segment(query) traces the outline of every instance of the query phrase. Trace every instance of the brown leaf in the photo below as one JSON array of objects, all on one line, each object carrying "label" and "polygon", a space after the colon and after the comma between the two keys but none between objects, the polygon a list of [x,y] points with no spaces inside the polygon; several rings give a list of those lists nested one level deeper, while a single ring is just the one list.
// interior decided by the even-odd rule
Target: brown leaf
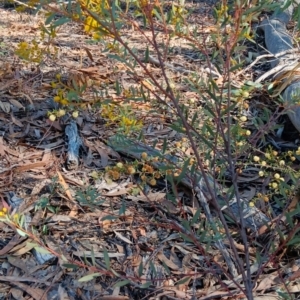
[{"label": "brown leaf", "polygon": [[23,260],[17,257],[13,256],[8,256],[8,262],[12,265],[20,269],[26,273],[27,275],[28,271],[26,265]]},{"label": "brown leaf", "polygon": [[17,282],[13,282],[13,284],[25,291],[28,294],[36,300],[46,300],[47,298],[47,290],[37,289],[39,288],[33,288],[28,285],[22,284],[24,283]]},{"label": "brown leaf", "polygon": [[25,109],[25,107],[18,101],[14,99],[9,99],[9,102],[14,106],[20,109],[26,110]]},{"label": "brown leaf", "polygon": [[[92,257],[94,255],[95,258],[103,258],[105,257],[103,253],[104,252],[100,252],[94,251],[95,252],[89,251],[76,251],[72,254],[75,255],[79,257]],[[112,258],[116,258],[125,256],[125,254],[121,253],[114,253],[110,252],[106,254],[108,254],[108,257]]]},{"label": "brown leaf", "polygon": [[44,210],[40,210],[42,209],[35,211],[34,215],[30,223],[33,226],[38,226],[41,221],[44,217]]},{"label": "brown leaf", "polygon": [[115,188],[111,190],[107,193],[106,192],[105,196],[110,196],[110,197],[114,196],[118,196],[122,195],[127,194],[127,192],[133,187],[129,186],[128,187],[128,182],[127,182],[120,184]]},{"label": "brown leaf", "polygon": [[[71,193],[69,186],[64,179],[62,175],[58,170],[57,172],[59,180],[59,182],[62,186],[64,190],[67,197],[71,202],[76,203]],[[78,209],[76,205],[74,205],[70,213],[69,214],[70,217],[75,217],[77,215],[78,211]]]},{"label": "brown leaf", "polygon": [[83,48],[86,52],[91,61],[93,61],[94,63],[94,61],[93,57],[91,53],[87,47],[83,47]]},{"label": "brown leaf", "polygon": [[95,146],[95,148],[100,156],[101,165],[103,168],[107,166],[108,165],[109,157],[107,152],[100,146],[98,142],[96,142],[94,146]]},{"label": "brown leaf", "polygon": [[16,172],[21,173],[25,171],[32,170],[32,169],[41,168],[46,166],[46,162],[41,161],[41,162],[32,163],[16,167]]},{"label": "brown leaf", "polygon": [[161,252],[159,252],[157,256],[158,259],[166,264],[170,269],[174,270],[178,270],[181,268],[178,266],[170,260]]},{"label": "brown leaf", "polygon": [[166,197],[166,193],[159,192],[153,193],[152,192],[146,195],[130,196],[129,196],[126,198],[136,201],[142,201],[147,202],[151,201],[155,202],[156,201],[161,202]]},{"label": "brown leaf", "polygon": [[11,118],[13,123],[19,127],[23,128],[22,127],[24,126],[23,123],[14,117],[12,113],[11,115]]},{"label": "brown leaf", "polygon": [[145,80],[142,80],[141,82],[142,86],[144,86],[147,90],[152,91],[154,91],[154,86],[149,82]]},{"label": "brown leaf", "polygon": [[14,298],[15,299],[20,299],[18,300],[24,299],[23,295],[23,291],[21,289],[17,288],[12,288],[11,287],[10,292]]},{"label": "brown leaf", "polygon": [[260,282],[255,290],[258,291],[263,291],[270,288],[275,285],[274,278],[275,280],[276,276],[269,274],[269,275],[261,280],[261,282]]},{"label": "brown leaf", "polygon": [[36,148],[43,149],[53,149],[60,145],[61,144],[65,143],[64,142],[64,140],[62,139],[58,139],[57,141],[46,145],[39,145],[35,146]]},{"label": "brown leaf", "polygon": [[5,156],[5,148],[6,148],[3,143],[3,138],[4,137],[0,136],[0,156]]},{"label": "brown leaf", "polygon": [[0,108],[3,112],[8,113],[10,112],[10,104],[7,102],[0,101]]},{"label": "brown leaf", "polygon": [[[20,256],[24,254],[29,252],[31,250],[36,246],[31,240],[25,240],[22,244],[18,245],[9,252],[16,256]],[[31,241],[31,244],[30,242]]]},{"label": "brown leaf", "polygon": [[120,239],[126,243],[128,244],[132,244],[132,242],[127,238],[122,235],[116,231],[114,231],[115,235]]},{"label": "brown leaf", "polygon": [[25,237],[21,237],[20,235],[16,234],[9,242],[8,244],[3,247],[0,251],[0,254],[1,256],[6,254],[17,245],[21,242],[27,238]]}]

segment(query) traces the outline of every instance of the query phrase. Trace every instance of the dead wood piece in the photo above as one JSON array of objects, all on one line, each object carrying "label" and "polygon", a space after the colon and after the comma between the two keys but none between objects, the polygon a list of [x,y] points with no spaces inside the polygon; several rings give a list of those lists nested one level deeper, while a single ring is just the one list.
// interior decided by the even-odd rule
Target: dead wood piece
[{"label": "dead wood piece", "polygon": [[[282,12],[275,12],[270,19],[266,19],[261,23],[260,28],[264,31],[265,39],[265,43],[268,50],[275,56],[278,54],[286,51],[285,55],[276,58],[275,60],[271,61],[271,65],[272,69],[259,78],[259,82],[274,74],[273,80],[280,78],[281,80],[281,85],[275,91],[273,97],[280,95],[283,92],[282,96],[286,103],[292,107],[287,113],[290,119],[298,131],[300,131],[300,107],[293,105],[295,97],[299,97],[300,79],[299,80],[300,68],[299,57],[292,53],[290,53],[293,48],[292,38],[286,28],[287,23],[291,20],[294,8],[294,3],[298,5],[300,4],[300,0],[297,0],[291,4]],[[283,5],[284,5],[286,1],[282,0],[277,1]]]},{"label": "dead wood piece", "polygon": [[[264,54],[260,55],[257,57],[255,59],[252,63],[242,70],[237,73],[236,76],[238,76],[242,74],[244,74],[260,61],[260,60],[268,58],[273,59],[282,57],[283,55],[295,53],[299,53],[300,51],[299,49],[291,49],[275,54]],[[255,82],[260,82],[269,76],[275,73],[276,71],[274,73],[270,74],[267,75],[264,79],[260,79],[261,77],[257,78]],[[273,67],[272,71],[274,69]],[[269,72],[264,73],[265,74]]]},{"label": "dead wood piece", "polygon": [[[286,23],[280,21],[279,19],[270,19],[264,20],[261,24],[260,28],[264,31],[265,35],[265,41],[267,49],[273,54],[277,54],[281,52],[289,50],[293,48],[292,38],[289,34],[286,29]],[[290,54],[286,54],[279,59],[279,57],[271,61],[271,67],[273,68],[279,64],[284,65],[284,61],[288,58],[290,58]]]},{"label": "dead wood piece", "polygon": [[[242,214],[246,228],[248,228],[252,231],[257,233],[259,228],[270,221],[270,219],[255,207],[250,207],[248,202],[246,200],[240,199],[243,207],[239,208],[236,198],[233,198],[230,202],[223,196],[222,187],[218,184],[216,180],[207,174],[208,181],[211,186],[211,190],[215,191],[215,195],[214,197],[222,211],[231,219],[237,223],[240,223],[237,217],[239,214],[239,209],[242,209]],[[114,136],[108,140],[108,145],[118,152],[129,157],[132,157],[139,160],[143,152],[147,153],[148,157],[157,157],[164,159],[168,162],[149,162],[153,167],[158,168],[162,167],[166,168],[169,165],[179,164],[179,159],[170,155],[165,155],[155,149],[140,142],[133,141],[124,137]],[[208,187],[203,183],[199,186],[200,181],[203,176],[199,171],[194,174],[186,172],[185,176],[181,179],[180,183],[192,190],[196,187],[198,187],[207,199],[211,200],[212,196],[209,193]]]},{"label": "dead wood piece", "polygon": [[78,131],[77,126],[75,122],[71,122],[70,124],[66,126],[65,131],[65,133],[68,139],[68,145],[67,162],[67,166],[69,170],[73,170],[77,168],[79,164],[79,150],[82,145],[82,141],[78,133]]},{"label": "dead wood piece", "polygon": [[[287,88],[286,89],[283,94],[283,98],[292,103],[295,99],[299,99],[300,93],[300,81],[299,81],[292,84]],[[291,121],[297,130],[300,132],[300,107],[298,106],[288,111],[288,115]]]}]

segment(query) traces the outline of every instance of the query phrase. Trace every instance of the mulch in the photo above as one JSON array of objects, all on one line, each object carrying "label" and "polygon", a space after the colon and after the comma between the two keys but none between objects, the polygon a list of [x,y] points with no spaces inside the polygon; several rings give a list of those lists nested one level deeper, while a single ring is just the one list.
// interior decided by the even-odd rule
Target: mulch
[{"label": "mulch", "polygon": [[[0,7],[0,208],[7,213],[0,225],[0,299],[101,299],[111,300],[144,299],[239,299],[245,297],[231,282],[226,275],[228,267],[219,250],[209,245],[205,228],[201,248],[185,233],[189,230],[196,234],[204,227],[206,218],[203,213],[199,214],[199,222],[189,227],[188,223],[200,208],[192,192],[178,185],[175,190],[164,178],[158,178],[156,186],[146,185],[142,187],[139,177],[122,173],[116,181],[108,178],[106,170],[120,162],[140,167],[143,163],[124,156],[108,146],[107,140],[119,132],[120,126],[101,114],[101,103],[111,101],[118,107],[127,106],[116,91],[116,81],[120,81],[124,90],[128,91],[145,80],[143,70],[137,70],[141,78],[133,78],[124,64],[113,61],[101,43],[93,44],[78,24],[63,24],[53,42],[41,42],[45,54],[42,64],[28,63],[16,56],[15,51],[21,41],[31,44],[34,39],[40,41],[40,23],[43,18]],[[165,111],[153,100],[153,104],[130,104],[135,117],[143,123],[144,142],[161,150],[167,140],[172,155],[185,158],[194,156],[190,146],[172,127],[174,108]],[[262,274],[256,274],[258,263],[257,249],[262,249],[259,238],[254,238],[248,248],[253,276],[258,276],[257,284],[254,290],[258,299],[270,299],[277,296],[276,290],[285,287],[283,276],[293,282],[288,291],[297,295],[299,291],[297,280],[299,263],[293,254],[293,264],[275,267],[269,260]],[[170,57],[170,63],[185,69],[196,71],[204,69],[202,58],[188,43],[178,46],[174,41],[174,52]],[[81,104],[75,101],[65,107],[66,115],[53,121],[49,121],[49,112],[63,109],[53,99],[61,85],[70,89],[86,86],[86,91],[80,95]],[[66,164],[68,155],[68,140],[64,129],[72,122],[76,123],[82,143],[78,168],[70,170]],[[180,71],[170,69],[169,75],[185,98],[191,100],[190,105],[201,106],[199,94],[189,90]],[[191,22],[205,25],[207,35],[213,27],[209,7],[198,1],[195,5],[195,13],[190,16]],[[127,28],[125,39],[143,53],[143,42],[132,28]],[[251,173],[240,185],[255,184],[258,179]],[[161,69],[153,63],[148,65],[159,80],[161,76]],[[240,255],[244,255],[245,247],[238,237],[235,242]],[[79,111],[79,115],[75,120],[72,116],[73,111]],[[243,287],[243,280],[239,277],[234,279]],[[61,74],[61,83],[57,83],[57,74]],[[138,132],[130,137],[138,139]],[[95,97],[95,86],[100,94]],[[233,235],[237,232],[232,225]],[[57,50],[57,58],[52,54]],[[149,81],[142,84],[149,86]]]}]

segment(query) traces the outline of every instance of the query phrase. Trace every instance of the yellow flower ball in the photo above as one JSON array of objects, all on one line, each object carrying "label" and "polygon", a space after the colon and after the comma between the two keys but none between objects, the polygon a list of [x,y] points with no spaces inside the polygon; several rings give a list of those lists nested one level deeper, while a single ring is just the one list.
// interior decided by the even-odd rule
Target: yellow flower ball
[{"label": "yellow flower ball", "polygon": [[243,97],[248,98],[249,96],[249,92],[247,91],[243,91],[242,94]]},{"label": "yellow flower ball", "polygon": [[268,196],[264,196],[263,199],[266,203],[267,202],[269,201],[269,197]]},{"label": "yellow flower ball", "polygon": [[273,151],[273,155],[276,156],[278,155],[278,152],[277,151]]},{"label": "yellow flower ball", "polygon": [[240,121],[242,122],[246,122],[247,121],[247,117],[246,116],[242,116],[241,118],[240,116]]},{"label": "yellow flower ball", "polygon": [[77,118],[79,116],[79,112],[78,111],[74,111],[72,114],[73,118]]},{"label": "yellow flower ball", "polygon": [[289,158],[293,161],[297,160],[296,159],[296,157],[292,156]]},{"label": "yellow flower ball", "polygon": [[262,166],[266,166],[267,165],[266,161],[262,161],[261,164]]},{"label": "yellow flower ball", "polygon": [[61,99],[60,102],[62,105],[68,105],[69,103],[68,99]]},{"label": "yellow flower ball", "polygon": [[280,179],[280,174],[276,173],[274,175],[275,180],[276,179]]},{"label": "yellow flower ball", "polygon": [[123,167],[123,163],[119,162],[116,164],[117,167],[121,169]]},{"label": "yellow flower ball", "polygon": [[280,166],[284,166],[285,165],[285,161],[284,160],[280,160],[279,163]]},{"label": "yellow flower ball", "polygon": [[278,186],[279,185],[275,182],[274,181],[271,185],[273,189],[276,189]]},{"label": "yellow flower ball", "polygon": [[271,157],[270,153],[265,153],[265,157],[268,159],[271,159]]},{"label": "yellow flower ball", "polygon": [[256,163],[257,162],[260,160],[260,157],[256,156],[254,156],[253,159]]},{"label": "yellow flower ball", "polygon": [[141,155],[142,159],[144,159],[144,161],[147,157],[148,156],[146,152],[143,152]]},{"label": "yellow flower ball", "polygon": [[66,113],[67,112],[63,109],[59,109],[57,113],[57,116],[60,117],[64,116]]},{"label": "yellow flower ball", "polygon": [[249,207],[254,207],[255,206],[253,202],[249,202]]},{"label": "yellow flower ball", "polygon": [[49,120],[53,122],[56,120],[56,116],[53,114],[52,113],[49,117]]},{"label": "yellow flower ball", "polygon": [[243,107],[246,109],[250,108],[249,107],[249,104],[247,103],[243,103]]},{"label": "yellow flower ball", "polygon": [[149,182],[149,184],[153,186],[156,185],[156,181],[153,177]]},{"label": "yellow flower ball", "polygon": [[133,166],[129,166],[128,169],[127,168],[129,174],[132,175],[136,173],[136,171],[134,167]]},{"label": "yellow flower ball", "polygon": [[264,172],[263,171],[259,171],[259,176],[262,177],[264,176]]},{"label": "yellow flower ball", "polygon": [[247,136],[250,136],[251,135],[251,131],[249,130],[247,130],[246,133]]},{"label": "yellow flower ball", "polygon": [[154,178],[159,179],[161,176],[159,172],[155,172],[154,174]]}]

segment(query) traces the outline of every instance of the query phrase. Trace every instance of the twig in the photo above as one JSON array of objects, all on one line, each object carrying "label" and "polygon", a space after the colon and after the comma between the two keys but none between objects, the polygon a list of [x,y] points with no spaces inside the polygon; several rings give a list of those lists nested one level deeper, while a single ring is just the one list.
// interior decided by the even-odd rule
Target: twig
[{"label": "twig", "polygon": [[[181,67],[176,67],[168,63],[164,62],[164,66],[176,72],[185,73],[195,73],[196,71],[189,70]],[[208,68],[205,68],[201,67],[201,71],[202,73],[206,73],[211,74],[219,78],[221,75],[217,72]],[[157,66],[161,66],[161,65],[158,59],[154,58],[153,56],[149,55],[148,59],[150,63],[151,63]]]},{"label": "twig", "polygon": [[242,70],[235,75],[236,76],[238,76],[244,73],[250,69],[262,59],[265,58],[279,58],[284,55],[294,53],[300,52],[300,49],[294,48],[296,49],[290,49],[280,52],[277,54],[264,54],[257,57],[252,63]]},{"label": "twig", "polygon": [[287,72],[287,71],[295,69],[295,65],[296,66],[299,64],[297,60],[296,62],[290,65],[286,66],[281,64],[273,68],[255,80],[255,83],[259,83],[263,81],[267,78],[271,76],[272,75],[276,74],[275,76],[279,75],[279,72],[283,72],[281,71]]}]

